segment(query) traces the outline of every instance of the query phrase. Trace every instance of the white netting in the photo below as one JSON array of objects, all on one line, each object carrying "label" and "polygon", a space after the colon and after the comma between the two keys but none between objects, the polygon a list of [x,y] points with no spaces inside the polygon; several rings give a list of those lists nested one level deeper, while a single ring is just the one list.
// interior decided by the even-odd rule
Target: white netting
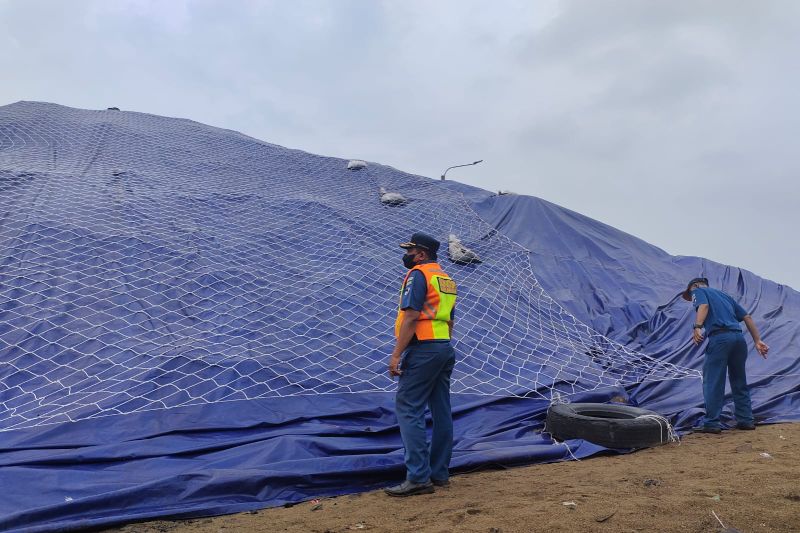
[{"label": "white netting", "polygon": [[[669,379],[698,374],[623,348],[579,322],[543,292],[532,270],[529,252],[495,231],[476,215],[461,195],[432,180],[376,165],[349,172],[346,160],[316,156],[267,144],[242,135],[188,121],[118,111],[83,111],[48,104],[22,103],[0,108],[0,430],[107,415],[212,402],[305,394],[393,391],[397,385],[385,374],[399,287],[404,272],[397,243],[422,230],[443,240],[440,262],[460,286],[454,338],[458,357],[453,384],[453,392],[550,398],[554,391],[567,394],[647,380]],[[452,233],[483,259],[482,265],[455,265],[447,260],[447,237]],[[379,188],[403,194],[408,203],[397,206],[380,203]]]}]

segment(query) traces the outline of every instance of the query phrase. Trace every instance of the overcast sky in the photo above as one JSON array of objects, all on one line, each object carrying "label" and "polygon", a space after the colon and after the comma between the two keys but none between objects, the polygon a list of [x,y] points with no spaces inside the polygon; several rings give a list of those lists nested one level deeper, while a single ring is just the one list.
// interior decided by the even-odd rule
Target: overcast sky
[{"label": "overcast sky", "polygon": [[643,238],[673,254],[701,256],[747,269],[800,290],[800,155],[800,1],[729,0],[549,1],[410,1],[78,0],[64,1],[0,0],[0,106],[20,100],[47,101],[82,108],[109,107],[183,117],[245,133],[266,141],[319,154],[366,159],[437,179],[446,166],[484,158],[484,164],[450,172],[447,177],[491,190],[507,189],[544,198]]}]

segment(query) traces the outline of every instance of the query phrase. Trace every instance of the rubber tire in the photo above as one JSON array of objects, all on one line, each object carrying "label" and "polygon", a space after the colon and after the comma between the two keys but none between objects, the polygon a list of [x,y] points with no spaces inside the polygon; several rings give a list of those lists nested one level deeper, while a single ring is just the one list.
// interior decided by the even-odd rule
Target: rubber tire
[{"label": "rubber tire", "polygon": [[548,409],[545,430],[558,440],[582,439],[607,448],[620,449],[639,449],[661,444],[669,441],[669,431],[664,423],[650,418],[636,418],[645,415],[661,416],[655,412],[630,406],[618,404],[584,403],[563,403],[553,405]]}]

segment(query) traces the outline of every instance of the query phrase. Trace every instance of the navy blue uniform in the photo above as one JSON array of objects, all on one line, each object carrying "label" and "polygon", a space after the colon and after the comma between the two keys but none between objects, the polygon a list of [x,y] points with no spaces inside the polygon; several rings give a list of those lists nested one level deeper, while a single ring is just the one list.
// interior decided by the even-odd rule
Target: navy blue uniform
[{"label": "navy blue uniform", "polygon": [[702,426],[712,428],[720,428],[720,415],[724,404],[725,382],[726,372],[729,377],[734,404],[734,415],[739,424],[750,425],[754,422],[749,389],[747,383],[745,367],[748,349],[741,328],[740,323],[748,313],[730,296],[722,291],[706,287],[699,287],[692,291],[692,302],[696,310],[703,304],[708,304],[708,312],[704,325],[708,339],[703,368],[703,389],[706,411]]},{"label": "navy blue uniform", "polygon": [[[416,334],[404,352],[401,366],[403,373],[400,378],[396,398],[396,411],[405,451],[404,457],[407,470],[407,479],[415,483],[425,483],[430,479],[441,483],[449,479],[448,467],[452,456],[453,429],[449,389],[455,361],[455,353],[449,339],[417,341]],[[425,303],[428,288],[424,274],[419,271],[412,271],[402,290],[400,308],[422,311]],[[424,413],[426,402],[430,409],[433,425],[430,448],[427,443]],[[449,319],[454,319],[454,309]]]}]

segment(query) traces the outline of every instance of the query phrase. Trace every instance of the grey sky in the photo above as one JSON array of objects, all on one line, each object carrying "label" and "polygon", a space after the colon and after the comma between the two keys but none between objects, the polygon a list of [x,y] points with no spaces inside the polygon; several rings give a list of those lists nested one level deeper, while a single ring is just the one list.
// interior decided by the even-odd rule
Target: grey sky
[{"label": "grey sky", "polygon": [[795,146],[800,136],[800,1],[604,1],[369,1],[244,1],[126,0],[62,1],[0,0],[0,105],[20,100],[43,100],[83,108],[119,108],[187,118],[240,131],[270,142],[325,155],[363,158],[435,178],[449,165],[485,158],[484,163],[447,176],[491,190],[506,189],[547,199],[627,231],[675,254],[698,255],[737,266],[800,289],[800,246],[794,233],[800,225],[800,161]]}]

